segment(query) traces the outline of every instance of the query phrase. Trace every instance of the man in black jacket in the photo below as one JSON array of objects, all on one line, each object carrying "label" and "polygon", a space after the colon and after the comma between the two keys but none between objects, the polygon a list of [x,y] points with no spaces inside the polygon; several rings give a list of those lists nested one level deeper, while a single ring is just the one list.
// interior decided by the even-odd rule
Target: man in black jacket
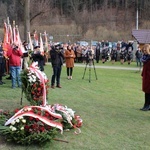
[{"label": "man in black jacket", "polygon": [[54,90],[55,86],[55,78],[56,80],[56,87],[61,88],[60,83],[60,78],[63,62],[64,59],[63,50],[62,48],[59,44],[51,47],[53,48],[50,50],[51,62],[53,69],[53,74],[51,78],[51,88],[53,88]]},{"label": "man in black jacket", "polygon": [[0,42],[0,85],[6,84],[2,81],[2,77],[4,73],[4,60],[5,62],[4,57],[4,52],[2,46],[2,42]]},{"label": "man in black jacket", "polygon": [[100,57],[100,43],[97,43],[96,48],[95,55],[96,53],[96,62],[99,63]]}]

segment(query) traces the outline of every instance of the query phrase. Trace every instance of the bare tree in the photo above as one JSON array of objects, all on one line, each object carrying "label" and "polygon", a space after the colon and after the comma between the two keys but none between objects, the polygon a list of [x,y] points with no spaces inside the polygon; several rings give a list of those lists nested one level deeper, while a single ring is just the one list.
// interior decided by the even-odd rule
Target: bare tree
[{"label": "bare tree", "polygon": [[25,4],[23,5],[25,5],[24,10],[24,38],[27,42],[27,32],[31,31],[30,30],[30,0],[25,0]]},{"label": "bare tree", "polygon": [[41,1],[37,0],[32,0],[31,3],[30,7],[31,11],[31,16],[30,21],[32,24],[33,20],[34,20],[38,17],[39,17],[45,14],[46,13],[51,11],[52,4],[52,0],[39,0]]}]

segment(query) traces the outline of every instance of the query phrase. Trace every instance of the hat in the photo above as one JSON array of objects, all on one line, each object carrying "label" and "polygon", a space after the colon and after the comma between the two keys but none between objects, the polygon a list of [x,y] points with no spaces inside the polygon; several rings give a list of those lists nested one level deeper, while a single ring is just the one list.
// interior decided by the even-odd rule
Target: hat
[{"label": "hat", "polygon": [[25,40],[23,43],[23,45],[27,45],[28,44]]},{"label": "hat", "polygon": [[40,46],[35,46],[34,49],[40,48]]}]

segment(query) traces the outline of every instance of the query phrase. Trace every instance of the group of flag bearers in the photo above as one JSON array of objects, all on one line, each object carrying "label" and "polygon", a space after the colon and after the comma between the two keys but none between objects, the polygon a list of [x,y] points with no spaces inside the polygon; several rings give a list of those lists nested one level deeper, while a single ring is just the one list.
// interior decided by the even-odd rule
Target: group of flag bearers
[{"label": "group of flag bearers", "polygon": [[[40,32],[39,37],[37,32],[35,29],[32,33],[28,32],[27,31],[28,37],[28,41],[24,40],[22,43],[18,27],[19,26],[15,25],[15,21],[13,21],[13,28],[11,25],[8,18],[7,22],[8,23],[4,22],[4,35],[3,40],[1,45],[0,58],[2,55],[2,58],[4,61],[2,66],[0,61],[0,83],[1,85],[5,83],[2,81],[2,77],[4,73],[9,74],[12,81],[12,88],[16,88],[16,86],[20,87],[21,86],[20,75],[21,70],[27,68],[30,61],[33,62],[38,62],[39,69],[42,71],[44,71],[45,58],[45,55],[48,51],[48,44],[47,35],[45,31],[44,34],[41,34]],[[44,38],[44,43],[43,41]]]}]

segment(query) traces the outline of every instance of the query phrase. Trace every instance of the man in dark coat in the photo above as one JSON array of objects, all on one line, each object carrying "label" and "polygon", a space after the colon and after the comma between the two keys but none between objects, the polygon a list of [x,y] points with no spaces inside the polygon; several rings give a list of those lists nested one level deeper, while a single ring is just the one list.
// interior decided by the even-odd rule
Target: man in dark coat
[{"label": "man in dark coat", "polygon": [[60,45],[56,45],[51,47],[53,48],[50,50],[51,62],[53,69],[53,74],[51,78],[51,88],[53,88],[54,90],[55,86],[55,78],[56,80],[56,87],[61,88],[60,81],[60,77],[63,63],[64,57],[62,46],[61,48]]},{"label": "man in dark coat", "polygon": [[2,43],[0,41],[0,85],[5,84],[2,80],[2,77],[4,73],[4,60],[5,62],[4,57],[4,52],[2,47]]},{"label": "man in dark coat", "polygon": [[100,57],[100,43],[97,43],[95,52],[96,58],[96,62],[99,63]]}]

